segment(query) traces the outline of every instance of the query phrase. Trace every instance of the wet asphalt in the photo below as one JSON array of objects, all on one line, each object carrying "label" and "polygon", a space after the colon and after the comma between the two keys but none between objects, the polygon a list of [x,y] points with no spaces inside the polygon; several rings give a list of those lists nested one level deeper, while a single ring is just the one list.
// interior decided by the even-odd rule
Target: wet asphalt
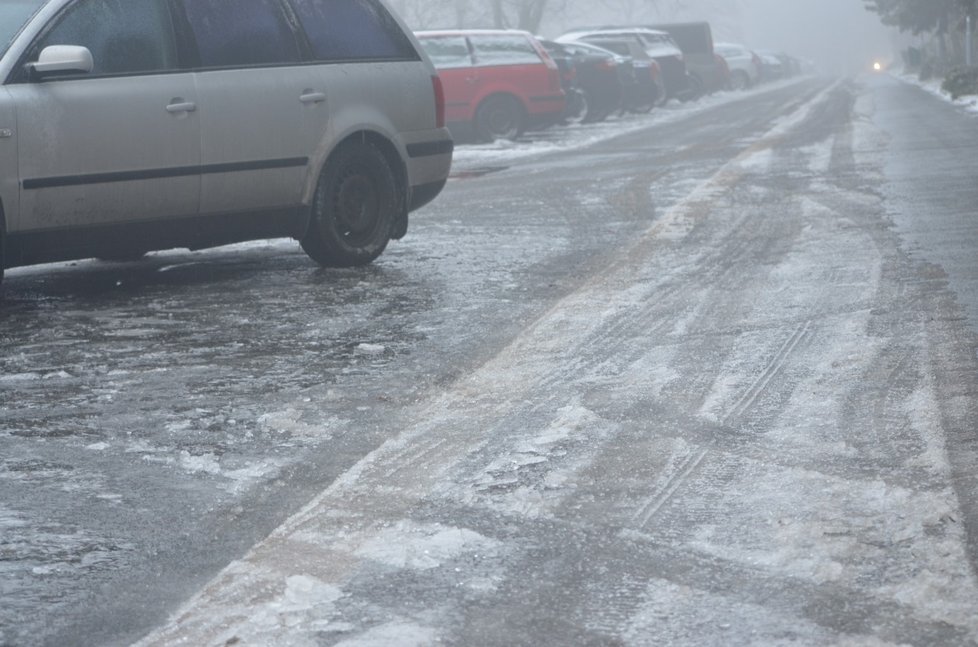
[{"label": "wet asphalt", "polygon": [[[404,431],[417,409],[457,387],[566,299],[582,292],[699,186],[770,134],[773,125],[825,91],[828,97],[799,124],[768,142],[782,164],[729,185],[729,194],[693,199],[724,215],[722,232],[690,221],[681,235],[711,251],[688,286],[680,273],[656,295],[661,305],[640,310],[579,354],[584,365],[636,357],[635,339],[677,333],[657,324],[686,313],[691,334],[678,356],[686,379],[642,398],[614,389],[589,391],[585,408],[621,426],[607,438],[667,456],[669,441],[647,437],[650,416],[670,429],[669,436],[763,462],[765,455],[681,412],[701,410],[730,335],[749,304],[749,278],[783,261],[807,224],[790,199],[822,180],[835,187],[822,197],[875,247],[880,277],[872,299],[832,300],[868,272],[841,236],[827,255],[833,266],[814,311],[773,331],[788,330],[783,353],[823,342],[809,322],[865,309],[895,354],[881,353],[867,374],[893,378],[879,394],[847,387],[842,425],[878,434],[896,393],[913,394],[919,381],[934,381],[956,496],[961,508],[964,553],[973,570],[978,561],[975,427],[978,335],[978,120],[887,76],[841,82],[813,78],[657,125],[583,149],[460,168],[439,200],[413,216],[410,233],[367,269],[319,270],[292,241],[151,255],[139,263],[82,262],[7,272],[0,324],[0,645],[129,644],[159,626],[194,593],[372,451]],[[972,626],[933,618],[905,619],[899,605],[816,584],[760,578],[743,564],[718,567],[706,552],[693,556],[661,537],[651,544],[601,529],[626,526],[605,503],[630,501],[627,474],[652,483],[664,466],[631,464],[601,442],[595,454],[580,448],[590,491],[564,501],[558,513],[533,517],[522,531],[510,511],[427,500],[414,515],[428,524],[458,524],[524,549],[517,556],[493,555],[503,573],[531,573],[533,578],[506,577],[483,603],[461,600],[443,615],[441,640],[456,644],[643,644],[643,636],[678,644],[696,635],[722,645],[726,621],[680,633],[657,632],[636,618],[638,582],[657,580],[713,595],[753,582],[748,601],[758,607],[781,595],[786,618],[803,617],[816,629],[779,628],[767,638],[818,642],[874,632],[889,640],[970,644]],[[419,601],[445,595],[445,585],[368,573],[350,585],[349,615],[357,629],[375,626],[383,608],[409,616],[413,607],[395,594],[398,586]],[[720,415],[719,429],[769,432],[803,378],[778,367]],[[830,456],[784,458],[785,463],[847,478],[879,469],[870,459],[841,469]],[[569,363],[527,392],[527,400],[560,402],[557,375],[577,375]],[[911,489],[935,477],[925,470],[894,469],[887,481]],[[642,249],[668,272],[684,264],[683,249]],[[818,174],[800,153],[834,137],[830,158]],[[501,437],[550,412],[513,409]],[[627,598],[631,621],[588,605]],[[871,119],[876,140],[852,143],[852,122]],[[691,528],[702,518],[665,510],[671,528]],[[744,298],[703,304],[704,286]],[[915,445],[903,427],[887,460]],[[563,535],[573,559],[540,538]],[[337,644],[347,633],[320,633],[317,644]],[[627,577],[623,587],[612,586],[603,568]],[[652,510],[632,529],[650,533]],[[880,414],[867,422],[857,413],[875,407]],[[862,459],[874,453],[869,440],[858,451]],[[602,473],[623,479],[609,488]],[[852,151],[871,149],[866,163]],[[624,359],[609,374],[627,373]],[[728,643],[750,643],[749,632]]]}]

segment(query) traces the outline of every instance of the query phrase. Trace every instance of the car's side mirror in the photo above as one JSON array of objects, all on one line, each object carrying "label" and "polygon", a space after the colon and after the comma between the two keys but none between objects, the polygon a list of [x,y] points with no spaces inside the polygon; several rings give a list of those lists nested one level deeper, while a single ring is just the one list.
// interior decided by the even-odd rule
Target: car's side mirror
[{"label": "car's side mirror", "polygon": [[90,73],[94,67],[93,57],[89,49],[83,46],[61,45],[51,45],[43,49],[40,53],[37,61],[27,64],[28,71],[32,76],[41,77],[52,74],[75,73]]}]

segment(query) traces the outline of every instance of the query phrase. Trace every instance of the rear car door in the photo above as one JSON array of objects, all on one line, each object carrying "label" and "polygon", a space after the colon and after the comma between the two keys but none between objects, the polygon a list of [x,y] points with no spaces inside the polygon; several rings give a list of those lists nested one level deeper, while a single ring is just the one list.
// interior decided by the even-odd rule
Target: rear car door
[{"label": "rear car door", "polygon": [[307,166],[329,123],[327,92],[313,67],[304,63],[297,34],[289,11],[281,0],[182,0],[182,6],[200,56],[198,78],[201,130],[201,213],[207,215],[226,213],[263,212],[300,205]]},{"label": "rear car door", "polygon": [[[97,226],[195,215],[198,207],[200,134],[193,74],[180,72],[172,18],[166,0],[78,0],[67,7],[27,52],[27,61],[34,61],[46,45],[74,45],[88,47],[94,60],[93,72],[36,79],[18,78],[6,86],[17,108],[17,132],[20,154],[21,202],[19,230],[23,232],[93,228]],[[72,244],[75,235],[66,237],[65,244]]]}]

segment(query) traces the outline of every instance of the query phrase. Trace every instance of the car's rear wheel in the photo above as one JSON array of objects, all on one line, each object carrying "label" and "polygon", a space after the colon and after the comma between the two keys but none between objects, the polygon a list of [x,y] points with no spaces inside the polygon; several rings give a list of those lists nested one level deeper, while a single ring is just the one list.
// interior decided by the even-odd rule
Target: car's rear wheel
[{"label": "car's rear wheel", "polygon": [[369,264],[382,253],[390,240],[393,224],[399,205],[396,179],[386,158],[375,146],[364,142],[352,142],[343,145],[329,158],[320,177],[314,196],[309,226],[300,243],[304,251],[319,264],[328,267],[347,267]]},{"label": "car's rear wheel", "polygon": [[671,98],[664,81],[660,78],[655,81],[657,95],[655,103],[656,107],[661,107],[667,104]]},{"label": "car's rear wheel", "polygon": [[605,120],[611,114],[612,109],[608,107],[607,99],[603,101],[600,97],[596,96],[593,90],[584,91],[587,104],[587,111],[582,121],[585,123],[593,123]]},{"label": "car's rear wheel", "polygon": [[751,84],[750,78],[748,74],[740,69],[733,72],[731,79],[731,84],[734,90],[743,90],[749,88]]},{"label": "car's rear wheel", "polygon": [[567,93],[565,110],[563,116],[564,123],[573,124],[578,124],[586,121],[589,111],[588,97],[584,91],[575,88]]},{"label": "car's rear wheel", "polygon": [[525,119],[523,107],[515,97],[496,95],[488,98],[478,107],[475,117],[475,129],[478,136],[481,140],[490,142],[500,139],[516,139],[525,130]]}]

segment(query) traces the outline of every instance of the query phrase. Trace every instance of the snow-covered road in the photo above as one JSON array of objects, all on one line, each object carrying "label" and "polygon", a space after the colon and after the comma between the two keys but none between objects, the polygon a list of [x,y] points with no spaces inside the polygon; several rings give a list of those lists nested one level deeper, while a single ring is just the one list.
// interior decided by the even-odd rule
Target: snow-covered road
[{"label": "snow-covered road", "polygon": [[[4,324],[5,371],[3,414],[0,517],[3,584],[0,637],[14,644],[56,644],[72,631],[112,645],[145,634],[139,645],[738,645],[742,644],[967,645],[978,643],[974,472],[978,387],[976,328],[954,286],[924,252],[911,253],[893,220],[900,198],[891,187],[894,133],[884,128],[889,101],[926,99],[897,92],[885,81],[800,81],[690,107],[638,128],[629,121],[551,141],[460,150],[457,179],[374,269],[331,276],[306,268],[284,243],[151,258],[149,269],[68,268],[11,275],[13,307]],[[125,532],[104,551],[73,549],[113,525],[41,519],[71,505],[158,527],[172,547],[153,556],[144,532]],[[116,584],[122,601],[102,589],[91,598],[60,584],[73,577]],[[48,618],[66,608],[68,622],[45,631],[11,595],[30,602]],[[72,561],[30,552],[47,526]],[[123,467],[134,492],[113,490],[112,464]],[[32,452],[48,452],[46,471],[25,469]],[[37,486],[37,512],[13,495]],[[115,281],[138,283],[138,295],[113,293]],[[28,329],[57,310],[52,333]],[[95,333],[95,345],[76,350],[71,337]],[[178,548],[200,572],[180,571]],[[126,576],[122,563],[143,564]]]}]

